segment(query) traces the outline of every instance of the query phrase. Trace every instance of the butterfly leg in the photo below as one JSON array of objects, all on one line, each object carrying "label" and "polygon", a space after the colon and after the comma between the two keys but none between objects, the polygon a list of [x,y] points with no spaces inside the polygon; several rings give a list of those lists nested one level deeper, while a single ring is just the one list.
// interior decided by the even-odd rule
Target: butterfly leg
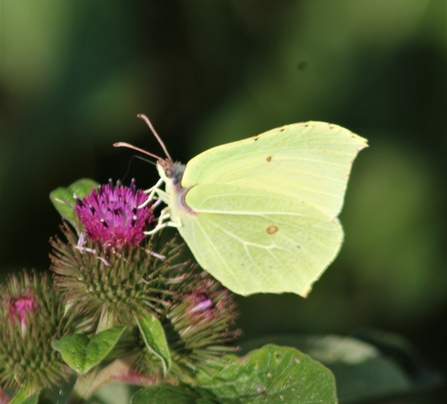
[{"label": "butterfly leg", "polygon": [[151,195],[149,196],[153,195],[153,194],[156,189],[160,189],[160,187],[163,183],[164,181],[161,177],[154,186],[144,191],[146,193]]},{"label": "butterfly leg", "polygon": [[159,181],[152,187],[145,191],[144,192],[148,194],[148,197],[145,202],[138,207],[138,208],[142,208],[146,206],[152,201],[156,199],[156,200],[160,200],[166,203],[168,202],[169,198],[168,194],[159,187],[163,184],[163,179],[159,179]]},{"label": "butterfly leg", "polygon": [[177,227],[181,224],[174,222],[170,220],[170,214],[168,208],[166,208],[161,211],[157,224],[154,229],[144,232],[146,235],[150,235],[154,234],[160,230],[167,227]]}]

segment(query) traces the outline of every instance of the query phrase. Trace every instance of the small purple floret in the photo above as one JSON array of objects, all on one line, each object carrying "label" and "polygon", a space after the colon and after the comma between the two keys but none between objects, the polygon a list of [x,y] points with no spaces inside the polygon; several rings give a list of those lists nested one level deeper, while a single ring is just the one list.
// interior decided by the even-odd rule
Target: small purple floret
[{"label": "small purple floret", "polygon": [[28,312],[34,311],[35,307],[34,297],[28,295],[24,295],[16,299],[11,299],[9,303],[9,309],[10,317],[14,322],[18,318],[22,326],[25,327],[26,316]]},{"label": "small purple floret", "polygon": [[141,190],[137,190],[133,179],[130,186],[114,185],[110,179],[107,185],[99,185],[97,190],[95,189],[87,196],[81,200],[76,197],[76,202],[75,211],[85,228],[86,236],[95,242],[100,242],[106,247],[114,247],[119,248],[125,245],[138,245],[145,237],[144,231],[154,218],[149,205],[142,208],[137,208],[146,201],[147,195]]},{"label": "small purple floret", "polygon": [[194,306],[190,309],[190,313],[199,312],[203,312],[207,310],[212,308],[213,304],[212,300],[208,298],[206,294],[202,292],[198,292],[198,293],[190,295],[189,296],[189,297],[192,303],[193,301]]}]

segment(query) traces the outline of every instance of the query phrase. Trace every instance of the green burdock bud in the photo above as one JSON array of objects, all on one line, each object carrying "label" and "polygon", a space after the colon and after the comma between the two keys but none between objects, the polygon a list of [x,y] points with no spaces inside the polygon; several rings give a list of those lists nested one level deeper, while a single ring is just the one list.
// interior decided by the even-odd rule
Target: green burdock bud
[{"label": "green burdock bud", "polygon": [[[235,328],[235,321],[238,315],[232,293],[225,288],[206,272],[201,270],[195,265],[191,265],[186,271],[183,281],[178,286],[171,305],[167,307],[160,319],[163,325],[172,359],[172,365],[169,375],[177,378],[191,381],[197,371],[201,370],[206,372],[207,368],[225,365],[223,354],[236,351],[238,348],[231,345],[240,334],[240,330]],[[134,366],[139,372],[160,378],[162,377],[162,371],[159,360],[144,348],[144,344],[140,342],[141,354]]]},{"label": "green burdock bud", "polygon": [[238,349],[227,345],[232,342],[240,335],[240,330],[235,328],[235,321],[238,315],[232,293],[225,288],[206,272],[199,272],[183,282],[178,299],[172,306],[166,316],[169,325],[165,328],[172,330],[167,334],[169,345],[173,353],[173,361],[184,367],[195,370],[217,363],[223,354]]},{"label": "green burdock bud", "polygon": [[52,349],[51,342],[72,332],[71,321],[64,316],[64,307],[59,297],[50,284],[46,275],[29,274],[24,271],[19,278],[13,275],[8,278],[6,285],[2,286],[0,302],[0,316],[2,325],[0,329],[0,384],[6,389],[22,387],[30,394],[41,388],[57,386],[61,380],[67,377],[70,370],[62,360],[59,353]]},{"label": "green burdock bud", "polygon": [[69,307],[91,321],[100,321],[101,328],[132,323],[134,315],[142,310],[152,313],[163,312],[172,287],[183,279],[181,272],[185,264],[172,264],[181,250],[174,239],[163,243],[159,235],[149,238],[143,233],[154,218],[150,206],[140,208],[147,198],[143,191],[136,189],[134,181],[130,187],[116,186],[110,183],[99,187],[82,200],[78,200],[75,210],[84,230],[80,237],[66,224],[61,228],[68,242],[57,239],[51,241],[54,250],[50,256],[52,263],[51,269],[56,273],[55,284],[58,290],[65,299]]}]

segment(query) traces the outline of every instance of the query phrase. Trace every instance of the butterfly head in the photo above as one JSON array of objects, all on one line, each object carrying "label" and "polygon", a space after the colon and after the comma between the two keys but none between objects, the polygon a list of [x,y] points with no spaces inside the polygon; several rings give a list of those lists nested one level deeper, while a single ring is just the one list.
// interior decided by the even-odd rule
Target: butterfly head
[{"label": "butterfly head", "polygon": [[185,169],[185,165],[176,162],[176,163],[169,159],[159,159],[157,162],[157,169],[161,178],[162,178],[165,183],[169,183],[175,186],[180,185]]}]

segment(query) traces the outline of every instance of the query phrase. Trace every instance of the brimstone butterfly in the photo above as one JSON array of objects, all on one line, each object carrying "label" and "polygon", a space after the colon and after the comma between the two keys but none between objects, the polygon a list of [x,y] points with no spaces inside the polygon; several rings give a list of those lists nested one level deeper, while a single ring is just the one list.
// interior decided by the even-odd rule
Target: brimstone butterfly
[{"label": "brimstone butterfly", "polygon": [[[367,146],[367,140],[339,126],[321,122],[308,122],[283,126],[253,137],[209,149],[190,160],[186,166],[173,162],[163,145],[167,159],[158,158],[157,168],[161,178],[153,193],[168,205],[162,214],[159,228],[167,225],[176,226],[199,264],[233,292],[243,295],[265,292],[281,293],[289,291],[306,297],[315,282],[337,255],[343,240],[343,232],[337,217],[341,210],[352,163],[358,152]],[[149,121],[143,114],[138,116],[147,122],[158,138]],[[165,191],[157,188],[165,182]],[[130,146],[118,142],[115,146]]]}]

